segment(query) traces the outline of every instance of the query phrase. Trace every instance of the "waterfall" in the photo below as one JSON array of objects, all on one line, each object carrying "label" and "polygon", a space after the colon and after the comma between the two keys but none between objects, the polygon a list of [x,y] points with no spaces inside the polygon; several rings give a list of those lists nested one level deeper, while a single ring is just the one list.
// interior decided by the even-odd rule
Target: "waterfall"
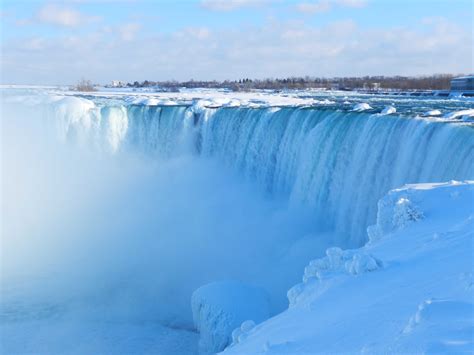
[{"label": "waterfall", "polygon": [[107,146],[114,152],[133,150],[150,155],[173,156],[185,152],[216,159],[233,168],[249,180],[261,186],[267,194],[287,198],[290,205],[303,205],[313,209],[315,221],[320,229],[334,233],[336,243],[350,247],[360,246],[367,240],[366,227],[375,221],[377,201],[389,190],[410,183],[474,179],[474,127],[466,123],[445,122],[392,115],[381,115],[327,108],[293,107],[248,108],[232,107],[206,108],[195,106],[120,106],[93,108],[80,120],[63,109],[54,111],[64,127],[66,122],[67,132],[92,136],[97,146]]}]

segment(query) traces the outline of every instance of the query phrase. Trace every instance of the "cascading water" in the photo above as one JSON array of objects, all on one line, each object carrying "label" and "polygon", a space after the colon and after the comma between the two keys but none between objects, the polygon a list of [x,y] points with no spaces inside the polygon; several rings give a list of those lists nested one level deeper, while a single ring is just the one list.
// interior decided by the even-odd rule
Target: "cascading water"
[{"label": "cascading water", "polygon": [[[472,158],[474,150],[473,125],[442,122],[430,120],[328,109],[300,107],[241,108],[235,107],[207,108],[191,106],[131,106],[104,107],[91,113],[99,123],[97,127],[89,124],[85,135],[95,137],[97,146],[105,144],[113,151],[132,149],[146,154],[166,156],[187,152],[207,157],[214,157],[233,167],[248,179],[257,183],[269,194],[287,197],[291,204],[309,206],[314,212],[315,223],[321,231],[331,232],[334,236],[334,243],[348,247],[361,246],[367,239],[365,228],[375,221],[377,200],[389,190],[409,183],[470,179],[474,177]],[[90,121],[86,114],[83,120],[69,121],[68,129],[77,133],[84,130],[84,122]],[[56,111],[60,121],[68,120],[63,111]]]}]

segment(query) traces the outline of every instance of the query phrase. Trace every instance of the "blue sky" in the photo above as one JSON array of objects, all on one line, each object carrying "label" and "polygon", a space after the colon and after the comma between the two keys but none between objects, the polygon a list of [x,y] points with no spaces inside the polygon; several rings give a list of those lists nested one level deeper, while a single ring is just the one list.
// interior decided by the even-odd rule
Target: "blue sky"
[{"label": "blue sky", "polygon": [[224,79],[278,77],[306,75],[327,77],[353,75],[419,75],[435,73],[468,73],[473,71],[473,2],[469,0],[204,0],[171,1],[133,0],[110,0],[24,1],[1,0],[1,55],[2,83],[63,84],[73,83],[83,76],[97,82],[107,82],[111,80]]}]

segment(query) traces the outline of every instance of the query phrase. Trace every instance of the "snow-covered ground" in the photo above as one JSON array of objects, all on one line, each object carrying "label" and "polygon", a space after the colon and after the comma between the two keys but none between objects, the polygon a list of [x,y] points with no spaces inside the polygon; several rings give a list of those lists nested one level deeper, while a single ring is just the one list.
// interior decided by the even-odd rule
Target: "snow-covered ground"
[{"label": "snow-covered ground", "polygon": [[473,264],[474,218],[474,182],[452,182],[448,183],[410,185],[392,191],[379,202],[377,224],[369,228],[370,243],[362,248],[355,250],[343,251],[337,248],[328,249],[326,257],[310,262],[304,273],[304,281],[288,291],[290,305],[288,310],[252,329],[226,349],[225,354],[343,353],[472,353],[474,349],[474,276]]}]

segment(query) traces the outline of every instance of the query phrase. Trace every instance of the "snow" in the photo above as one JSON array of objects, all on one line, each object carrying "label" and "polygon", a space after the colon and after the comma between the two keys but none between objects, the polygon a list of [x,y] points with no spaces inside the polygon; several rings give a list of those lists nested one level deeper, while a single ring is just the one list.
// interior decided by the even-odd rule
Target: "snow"
[{"label": "snow", "polygon": [[435,109],[436,110],[430,110],[423,113],[422,116],[426,117],[435,116],[439,116],[443,113],[439,110]]},{"label": "snow", "polygon": [[359,103],[355,105],[354,104],[353,111],[361,112],[373,108],[367,103]]},{"label": "snow", "polygon": [[255,322],[259,323],[266,319],[270,316],[270,308],[269,299],[266,293],[263,289],[235,281],[224,281],[222,282],[215,282],[202,286],[193,293],[192,298],[192,308],[194,324],[200,335],[199,348],[202,353],[214,353],[222,350],[231,343],[232,339],[238,338],[240,334],[233,332],[236,327],[240,326],[241,333],[247,332],[254,326]]},{"label": "snow", "polygon": [[449,119],[462,119],[467,118],[474,117],[474,109],[465,109],[467,110],[462,110],[451,112],[443,116],[444,118]]},{"label": "snow", "polygon": [[[305,270],[303,282],[289,291],[290,306],[288,310],[262,323],[249,331],[244,339],[225,350],[225,354],[260,353],[278,354],[285,353],[388,353],[451,353],[472,352],[474,348],[474,286],[472,263],[472,241],[474,237],[474,181],[452,182],[435,184],[414,184],[390,191],[379,203],[377,224],[368,229],[372,239],[367,245],[357,250],[328,249],[324,258],[311,262]],[[347,266],[347,261],[358,259],[359,265],[353,269]]]},{"label": "snow", "polygon": [[392,114],[397,112],[395,111],[397,111],[395,107],[391,106],[386,106],[381,112],[382,115],[387,115]]}]

